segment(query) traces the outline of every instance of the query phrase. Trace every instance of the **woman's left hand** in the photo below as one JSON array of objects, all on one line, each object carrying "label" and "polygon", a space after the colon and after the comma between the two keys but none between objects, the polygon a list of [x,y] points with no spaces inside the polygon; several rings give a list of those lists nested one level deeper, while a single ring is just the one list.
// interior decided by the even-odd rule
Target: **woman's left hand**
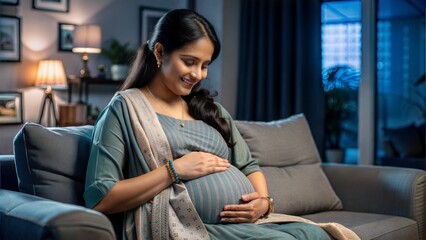
[{"label": "woman's left hand", "polygon": [[242,195],[241,199],[242,203],[237,205],[226,205],[220,215],[222,222],[227,223],[253,223],[257,220],[264,214],[265,214],[268,209],[269,205],[267,201],[261,198],[260,194],[257,192],[253,192],[253,193]]}]

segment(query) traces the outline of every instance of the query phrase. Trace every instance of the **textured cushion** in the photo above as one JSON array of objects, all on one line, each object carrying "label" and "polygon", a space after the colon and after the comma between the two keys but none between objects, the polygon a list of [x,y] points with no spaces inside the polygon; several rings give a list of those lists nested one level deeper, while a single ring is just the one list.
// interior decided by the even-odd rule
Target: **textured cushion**
[{"label": "textured cushion", "polygon": [[335,210],[342,209],[342,203],[335,193],[323,171],[320,167],[321,160],[314,141],[308,124],[303,114],[297,114],[285,119],[269,122],[258,122],[236,121],[237,127],[248,145],[253,157],[259,161],[267,180],[269,193],[275,198],[275,212],[290,214],[307,214],[327,210]]},{"label": "textured cushion", "polygon": [[275,212],[296,215],[300,215],[330,210],[338,210],[342,209],[342,203],[335,193],[319,164],[308,164],[306,165],[300,165],[281,168],[271,167],[263,167],[261,168],[265,175],[267,182],[269,191],[275,202]]},{"label": "textured cushion", "polygon": [[418,130],[414,124],[412,124],[407,126],[399,128],[387,129],[386,128],[385,133],[389,139],[392,143],[392,145],[398,153],[400,157],[409,157],[424,156],[424,147],[422,146],[422,142],[419,135]]},{"label": "textured cushion", "polygon": [[236,125],[249,147],[254,159],[258,160],[261,166],[277,166],[279,167],[321,162],[319,155],[308,124],[303,114],[298,114],[288,118],[276,121],[264,122],[236,121]]},{"label": "textured cushion", "polygon": [[219,215],[225,205],[234,204],[238,204],[241,196],[248,193],[255,192],[250,182],[246,176],[236,168],[231,165],[226,171],[208,175],[189,181],[185,182],[189,194],[199,215],[204,223],[219,223],[220,219]]},{"label": "textured cushion", "polygon": [[17,173],[19,181],[19,187],[22,192],[66,203],[70,203],[84,205],[83,196],[87,163],[89,155],[92,131],[93,127],[89,126],[54,128],[46,128],[40,125],[33,123],[26,123],[18,133],[14,140],[14,149]]}]

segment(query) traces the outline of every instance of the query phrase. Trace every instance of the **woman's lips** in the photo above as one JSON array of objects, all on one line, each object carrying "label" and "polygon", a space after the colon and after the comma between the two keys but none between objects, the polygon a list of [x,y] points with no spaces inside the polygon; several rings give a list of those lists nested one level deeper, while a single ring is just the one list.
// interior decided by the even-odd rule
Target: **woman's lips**
[{"label": "woman's lips", "polygon": [[185,86],[189,88],[192,88],[195,83],[196,82],[191,81],[191,80],[184,78],[182,78],[182,82],[183,81]]}]

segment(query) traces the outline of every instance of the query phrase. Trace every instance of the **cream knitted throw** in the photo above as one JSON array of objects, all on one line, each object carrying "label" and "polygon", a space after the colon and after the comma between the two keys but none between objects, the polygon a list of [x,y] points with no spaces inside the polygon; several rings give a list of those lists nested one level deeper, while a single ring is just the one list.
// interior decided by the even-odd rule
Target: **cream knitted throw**
[{"label": "cream knitted throw", "polygon": [[264,219],[260,219],[255,222],[257,224],[275,223],[296,222],[300,222],[312,224],[316,225],[322,228],[330,234],[334,238],[338,240],[361,240],[353,231],[338,223],[333,222],[325,223],[317,223],[307,219],[301,217],[290,215],[273,213],[268,216],[269,217]]}]

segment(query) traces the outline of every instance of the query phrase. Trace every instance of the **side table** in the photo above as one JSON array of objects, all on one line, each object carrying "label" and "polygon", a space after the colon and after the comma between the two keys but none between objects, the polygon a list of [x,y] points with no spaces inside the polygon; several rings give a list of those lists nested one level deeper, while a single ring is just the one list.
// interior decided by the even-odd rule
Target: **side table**
[{"label": "side table", "polygon": [[[72,103],[72,91],[73,93],[72,86],[77,84],[78,88],[78,92],[79,96],[78,103],[87,104],[88,104],[89,100],[89,89],[90,85],[113,85],[117,86],[117,88],[122,84],[124,80],[101,79],[98,78],[69,78],[68,81],[68,103]],[[83,97],[83,92],[84,94],[84,100]]]}]

